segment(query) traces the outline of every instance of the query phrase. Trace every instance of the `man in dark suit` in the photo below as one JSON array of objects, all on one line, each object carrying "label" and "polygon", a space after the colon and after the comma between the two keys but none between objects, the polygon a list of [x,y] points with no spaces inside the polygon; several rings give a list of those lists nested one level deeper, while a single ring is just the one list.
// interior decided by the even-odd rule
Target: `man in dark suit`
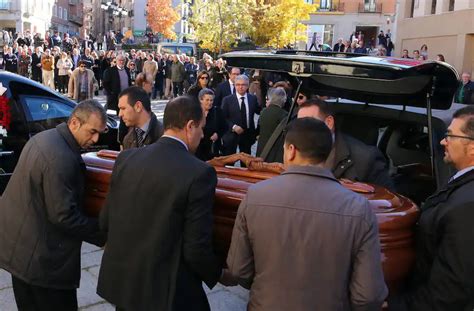
[{"label": "man in dark suit", "polygon": [[202,109],[198,102],[188,97],[177,97],[167,104],[164,114],[164,135],[155,143],[143,148],[123,151],[117,158],[112,176],[110,189],[104,209],[100,217],[101,228],[108,233],[108,239],[102,260],[98,283],[98,294],[117,306],[118,310],[146,311],[151,310],[171,310],[175,311],[202,310],[210,310],[206,295],[202,287],[204,281],[210,289],[217,283],[222,271],[212,247],[212,209],[217,179],[215,170],[192,154],[197,148],[203,135],[205,119]]},{"label": "man in dark suit", "polygon": [[440,141],[445,149],[444,161],[454,166],[458,171],[447,184],[426,200],[421,209],[421,215],[418,222],[416,240],[416,261],[414,270],[411,275],[412,279],[406,292],[400,296],[392,296],[389,300],[389,310],[427,310],[448,311],[452,310],[469,311],[474,310],[474,231],[471,226],[474,218],[474,157],[474,106],[467,106],[455,112],[445,138]]},{"label": "man in dark suit", "polygon": [[238,145],[240,152],[251,153],[251,146],[255,143],[256,137],[256,132],[254,120],[255,113],[259,113],[257,99],[254,95],[247,93],[249,86],[249,80],[247,76],[243,75],[240,75],[235,78],[235,84],[236,94],[227,96],[223,99],[222,106],[223,115],[228,125],[229,131],[223,136],[224,150],[224,155],[229,155],[235,153]]},{"label": "man in dark suit", "polygon": [[377,147],[368,145],[350,136],[344,134],[336,130],[335,125],[335,120],[331,108],[325,101],[318,99],[310,99],[299,106],[298,118],[311,117],[324,121],[333,133],[334,141],[333,149],[326,162],[326,168],[330,169],[336,178],[346,178],[351,180],[371,183],[393,189],[393,182],[388,173],[388,165],[386,159]]},{"label": "man in dark suit", "polygon": [[343,39],[341,37],[335,45],[334,44],[333,51],[338,52],[344,52],[345,46],[343,43]]},{"label": "man in dark suit", "polygon": [[151,105],[149,96],[143,88],[137,86],[133,86],[126,89],[119,94],[119,101],[118,105],[119,109],[119,116],[128,128],[128,132],[124,137],[122,147],[126,149],[141,147],[154,143],[163,135],[163,126],[156,116],[151,110]]},{"label": "man in dark suit", "polygon": [[116,58],[117,66],[110,67],[104,72],[103,85],[107,96],[107,100],[106,109],[110,109],[114,110],[118,113],[118,96],[120,92],[127,88],[131,85],[131,80],[129,70],[125,66],[125,55],[119,54]]},{"label": "man in dark suit", "polygon": [[41,59],[42,55],[42,47],[38,46],[35,49],[35,53],[32,54],[31,68],[32,74],[32,78],[33,80],[41,83],[42,81]]},{"label": "man in dark suit", "polygon": [[235,94],[235,78],[241,74],[241,72],[240,68],[236,67],[232,67],[229,71],[229,80],[227,80],[217,85],[216,90],[216,94],[214,102],[214,106],[222,107],[222,102],[224,98],[232,94]]}]

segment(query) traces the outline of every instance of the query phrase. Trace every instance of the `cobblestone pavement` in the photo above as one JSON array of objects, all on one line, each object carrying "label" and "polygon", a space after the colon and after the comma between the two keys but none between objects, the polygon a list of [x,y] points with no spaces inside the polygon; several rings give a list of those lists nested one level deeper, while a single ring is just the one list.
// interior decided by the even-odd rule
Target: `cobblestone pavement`
[{"label": "cobblestone pavement", "polygon": [[[77,294],[78,296],[79,310],[84,311],[115,311],[115,308],[96,294],[96,289],[99,271],[103,250],[91,244],[83,243],[81,259],[82,259],[81,282]],[[217,284],[211,291],[204,285],[203,285],[208,297],[212,311],[242,311],[246,310],[246,304],[248,300],[248,291],[239,286],[231,287],[227,287]],[[0,311],[15,311],[17,310],[11,285],[11,277],[9,273],[0,269]],[[152,100],[152,110],[157,116],[162,121],[164,108],[167,101],[161,100]],[[103,104],[105,104],[105,96],[95,97]]]},{"label": "cobblestone pavement", "polygon": [[[82,258],[81,283],[77,293],[79,306],[79,310],[90,311],[115,311],[115,307],[108,303],[96,294],[96,289],[99,271],[103,250],[93,245],[87,243],[83,243],[81,260]],[[212,311],[235,311],[246,310],[246,303],[248,300],[248,291],[239,286],[233,287],[227,287],[217,284],[211,291],[204,285],[203,285],[208,297]],[[5,271],[0,269],[0,311],[15,311],[17,310],[11,285],[11,275]]]}]

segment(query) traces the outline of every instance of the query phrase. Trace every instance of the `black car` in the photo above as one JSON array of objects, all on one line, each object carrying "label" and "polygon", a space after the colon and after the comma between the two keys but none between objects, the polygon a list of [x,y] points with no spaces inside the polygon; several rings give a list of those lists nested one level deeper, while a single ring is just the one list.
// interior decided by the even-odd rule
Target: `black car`
[{"label": "black car", "polygon": [[[454,170],[443,162],[444,150],[439,143],[443,137],[450,122],[453,110],[463,106],[452,103],[458,80],[458,74],[454,68],[446,63],[431,61],[420,61],[387,57],[373,57],[354,54],[299,51],[247,51],[223,54],[222,58],[231,66],[276,73],[292,84],[295,97],[300,89],[311,90],[313,94],[329,97],[335,112],[336,128],[370,145],[377,146],[386,157],[391,167],[391,173],[397,192],[410,198],[418,204],[448,180]],[[280,126],[269,143],[271,148],[282,148],[278,144],[284,126]],[[290,122],[295,107],[293,106],[286,122]]]},{"label": "black car", "polygon": [[[21,152],[28,139],[39,132],[56,127],[59,124],[66,121],[74,108],[76,103],[62,95],[36,82],[15,74],[2,71],[0,75],[0,82],[3,87],[0,92],[0,195],[4,190],[15,167]],[[92,151],[100,149],[106,149],[119,150],[119,145],[117,141],[117,133],[119,122],[118,116],[108,115],[107,126],[109,131],[100,137],[98,143],[86,151]]]}]

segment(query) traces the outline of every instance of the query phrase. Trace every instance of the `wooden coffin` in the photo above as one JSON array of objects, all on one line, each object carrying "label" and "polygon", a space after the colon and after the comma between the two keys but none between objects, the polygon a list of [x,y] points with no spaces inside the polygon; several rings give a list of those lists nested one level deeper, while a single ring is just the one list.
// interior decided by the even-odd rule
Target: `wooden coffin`
[{"label": "wooden coffin", "polygon": [[[364,196],[369,200],[378,220],[382,254],[382,265],[386,282],[389,288],[393,292],[407,276],[413,266],[415,257],[414,250],[414,226],[418,217],[418,207],[407,198],[389,191],[382,187],[360,183],[355,183],[345,180],[341,180],[344,186]],[[257,182],[276,176],[277,173],[258,171],[251,171],[245,168],[221,166],[215,166],[218,176],[218,183],[216,191],[214,210],[214,241],[216,252],[225,259],[230,243],[232,230],[238,207],[245,195],[248,187]],[[86,201],[86,211],[91,216],[98,216],[103,205],[108,191],[113,166],[118,153],[114,151],[101,151],[97,153],[87,153],[83,155],[87,168]]]}]

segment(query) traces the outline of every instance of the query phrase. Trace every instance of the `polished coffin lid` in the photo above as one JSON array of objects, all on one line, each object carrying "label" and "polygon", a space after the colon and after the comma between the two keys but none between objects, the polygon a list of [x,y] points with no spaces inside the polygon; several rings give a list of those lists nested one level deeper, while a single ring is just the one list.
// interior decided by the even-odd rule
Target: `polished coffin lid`
[{"label": "polished coffin lid", "polygon": [[458,73],[453,67],[446,63],[433,61],[421,61],[388,57],[376,57],[352,54],[338,53],[317,53],[293,51],[245,51],[222,54],[222,58],[226,60],[229,66],[268,71],[287,73],[302,80],[305,88],[310,89],[316,94],[323,96],[328,96],[375,104],[399,105],[419,107],[426,107],[426,98],[428,93],[432,95],[431,102],[432,109],[449,109],[452,103],[454,94],[458,86]]},{"label": "polished coffin lid", "polygon": [[[377,217],[379,228],[379,234],[382,250],[382,262],[385,279],[390,288],[394,289],[407,275],[411,269],[414,262],[414,226],[418,217],[418,209],[414,203],[405,197],[393,193],[382,187],[361,183],[356,183],[346,180],[340,180],[344,186],[366,197],[369,201]],[[218,177],[218,181],[214,206],[214,231],[215,249],[225,259],[230,243],[232,230],[238,207],[245,195],[249,186],[257,182],[276,176],[276,173],[256,171],[250,171],[244,168],[221,166],[215,166]],[[87,153],[83,155],[87,168],[86,199],[86,212],[91,216],[98,216],[105,201],[115,160],[119,152],[102,150],[97,153]]]}]

